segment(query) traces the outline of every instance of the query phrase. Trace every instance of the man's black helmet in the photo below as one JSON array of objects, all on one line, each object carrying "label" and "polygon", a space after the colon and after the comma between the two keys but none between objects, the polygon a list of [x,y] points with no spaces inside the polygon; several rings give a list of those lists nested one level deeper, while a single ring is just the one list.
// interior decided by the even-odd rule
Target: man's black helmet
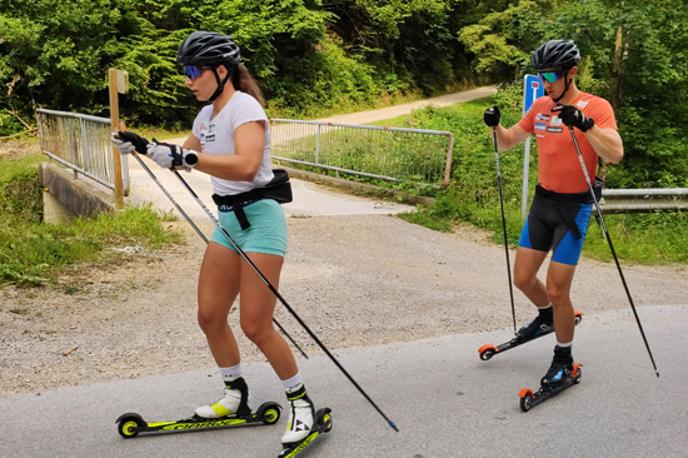
[{"label": "man's black helmet", "polygon": [[212,67],[222,64],[228,64],[237,65],[240,61],[240,49],[232,40],[229,36],[220,34],[215,32],[199,31],[195,31],[190,34],[180,46],[177,55],[177,62],[181,65],[192,65]]},{"label": "man's black helmet", "polygon": [[551,69],[567,69],[577,64],[581,57],[578,48],[573,41],[567,40],[549,40],[538,48],[532,55],[532,63],[536,70]]}]

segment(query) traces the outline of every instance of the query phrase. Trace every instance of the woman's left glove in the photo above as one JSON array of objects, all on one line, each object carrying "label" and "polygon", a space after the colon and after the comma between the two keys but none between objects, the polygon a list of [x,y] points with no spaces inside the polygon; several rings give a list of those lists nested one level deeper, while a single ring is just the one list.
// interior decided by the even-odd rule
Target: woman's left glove
[{"label": "woman's left glove", "polygon": [[198,153],[190,149],[185,149],[178,145],[166,143],[158,142],[155,139],[146,146],[146,155],[152,160],[157,163],[160,167],[172,169],[184,168],[190,170],[198,163]]},{"label": "woman's left glove", "polygon": [[111,133],[111,142],[120,150],[121,154],[129,154],[135,151],[140,154],[146,154],[146,148],[148,144],[148,140],[130,131],[115,131]]}]

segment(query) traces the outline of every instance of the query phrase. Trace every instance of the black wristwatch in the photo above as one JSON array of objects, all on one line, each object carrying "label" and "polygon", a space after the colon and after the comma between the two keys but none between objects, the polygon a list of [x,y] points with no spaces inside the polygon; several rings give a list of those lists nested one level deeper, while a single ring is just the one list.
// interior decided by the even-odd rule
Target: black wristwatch
[{"label": "black wristwatch", "polygon": [[191,168],[195,166],[197,164],[198,160],[198,156],[194,151],[190,150],[189,151],[184,157],[184,161],[187,166]]}]

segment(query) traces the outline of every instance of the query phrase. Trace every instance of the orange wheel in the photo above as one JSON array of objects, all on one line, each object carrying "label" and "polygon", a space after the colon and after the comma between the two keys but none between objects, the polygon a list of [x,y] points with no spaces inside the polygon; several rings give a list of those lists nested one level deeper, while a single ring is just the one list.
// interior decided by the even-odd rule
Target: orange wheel
[{"label": "orange wheel", "polygon": [[497,353],[497,349],[494,345],[490,344],[485,344],[478,349],[478,351],[480,355],[480,359],[486,361],[488,360]]},{"label": "orange wheel", "polygon": [[533,393],[531,389],[527,387],[520,389],[519,396],[521,398],[528,397],[532,397]]}]

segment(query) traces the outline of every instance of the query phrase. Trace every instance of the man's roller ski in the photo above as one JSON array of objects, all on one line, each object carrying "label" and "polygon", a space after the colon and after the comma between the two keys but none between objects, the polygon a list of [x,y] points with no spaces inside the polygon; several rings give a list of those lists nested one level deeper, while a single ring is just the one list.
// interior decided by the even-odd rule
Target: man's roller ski
[{"label": "man's roller ski", "polygon": [[[486,361],[490,359],[495,355],[516,347],[533,340],[552,333],[554,329],[551,323],[543,323],[539,316],[529,324],[519,329],[515,337],[504,343],[498,345],[488,344],[481,346],[478,350],[481,360]],[[575,311],[575,325],[578,325],[582,320],[583,314],[579,311]]]},{"label": "man's roller ski", "polygon": [[297,389],[286,393],[289,403],[289,421],[285,432],[281,440],[283,449],[277,458],[292,458],[298,456],[318,438],[322,433],[326,433],[330,431],[332,427],[331,408],[322,408],[316,411],[313,403],[306,393],[305,387],[302,385]]},{"label": "man's roller ski", "polygon": [[274,424],[279,420],[281,406],[275,402],[264,402],[254,413],[248,405],[248,387],[242,377],[226,383],[225,396],[213,404],[197,408],[192,417],[175,421],[155,422],[146,422],[138,413],[125,413],[116,420],[119,434],[126,439],[133,438],[142,433],[184,432],[202,430],[238,427],[253,425],[269,425]]},{"label": "man's roller ski", "polygon": [[534,392],[528,387],[521,389],[519,393],[520,403],[520,407],[523,412],[526,412],[536,405],[554,396],[576,384],[580,383],[582,375],[582,364],[573,361],[571,354],[570,347],[564,348],[556,346],[554,352],[554,357],[551,365],[547,373],[541,380],[541,385],[539,390]]}]

